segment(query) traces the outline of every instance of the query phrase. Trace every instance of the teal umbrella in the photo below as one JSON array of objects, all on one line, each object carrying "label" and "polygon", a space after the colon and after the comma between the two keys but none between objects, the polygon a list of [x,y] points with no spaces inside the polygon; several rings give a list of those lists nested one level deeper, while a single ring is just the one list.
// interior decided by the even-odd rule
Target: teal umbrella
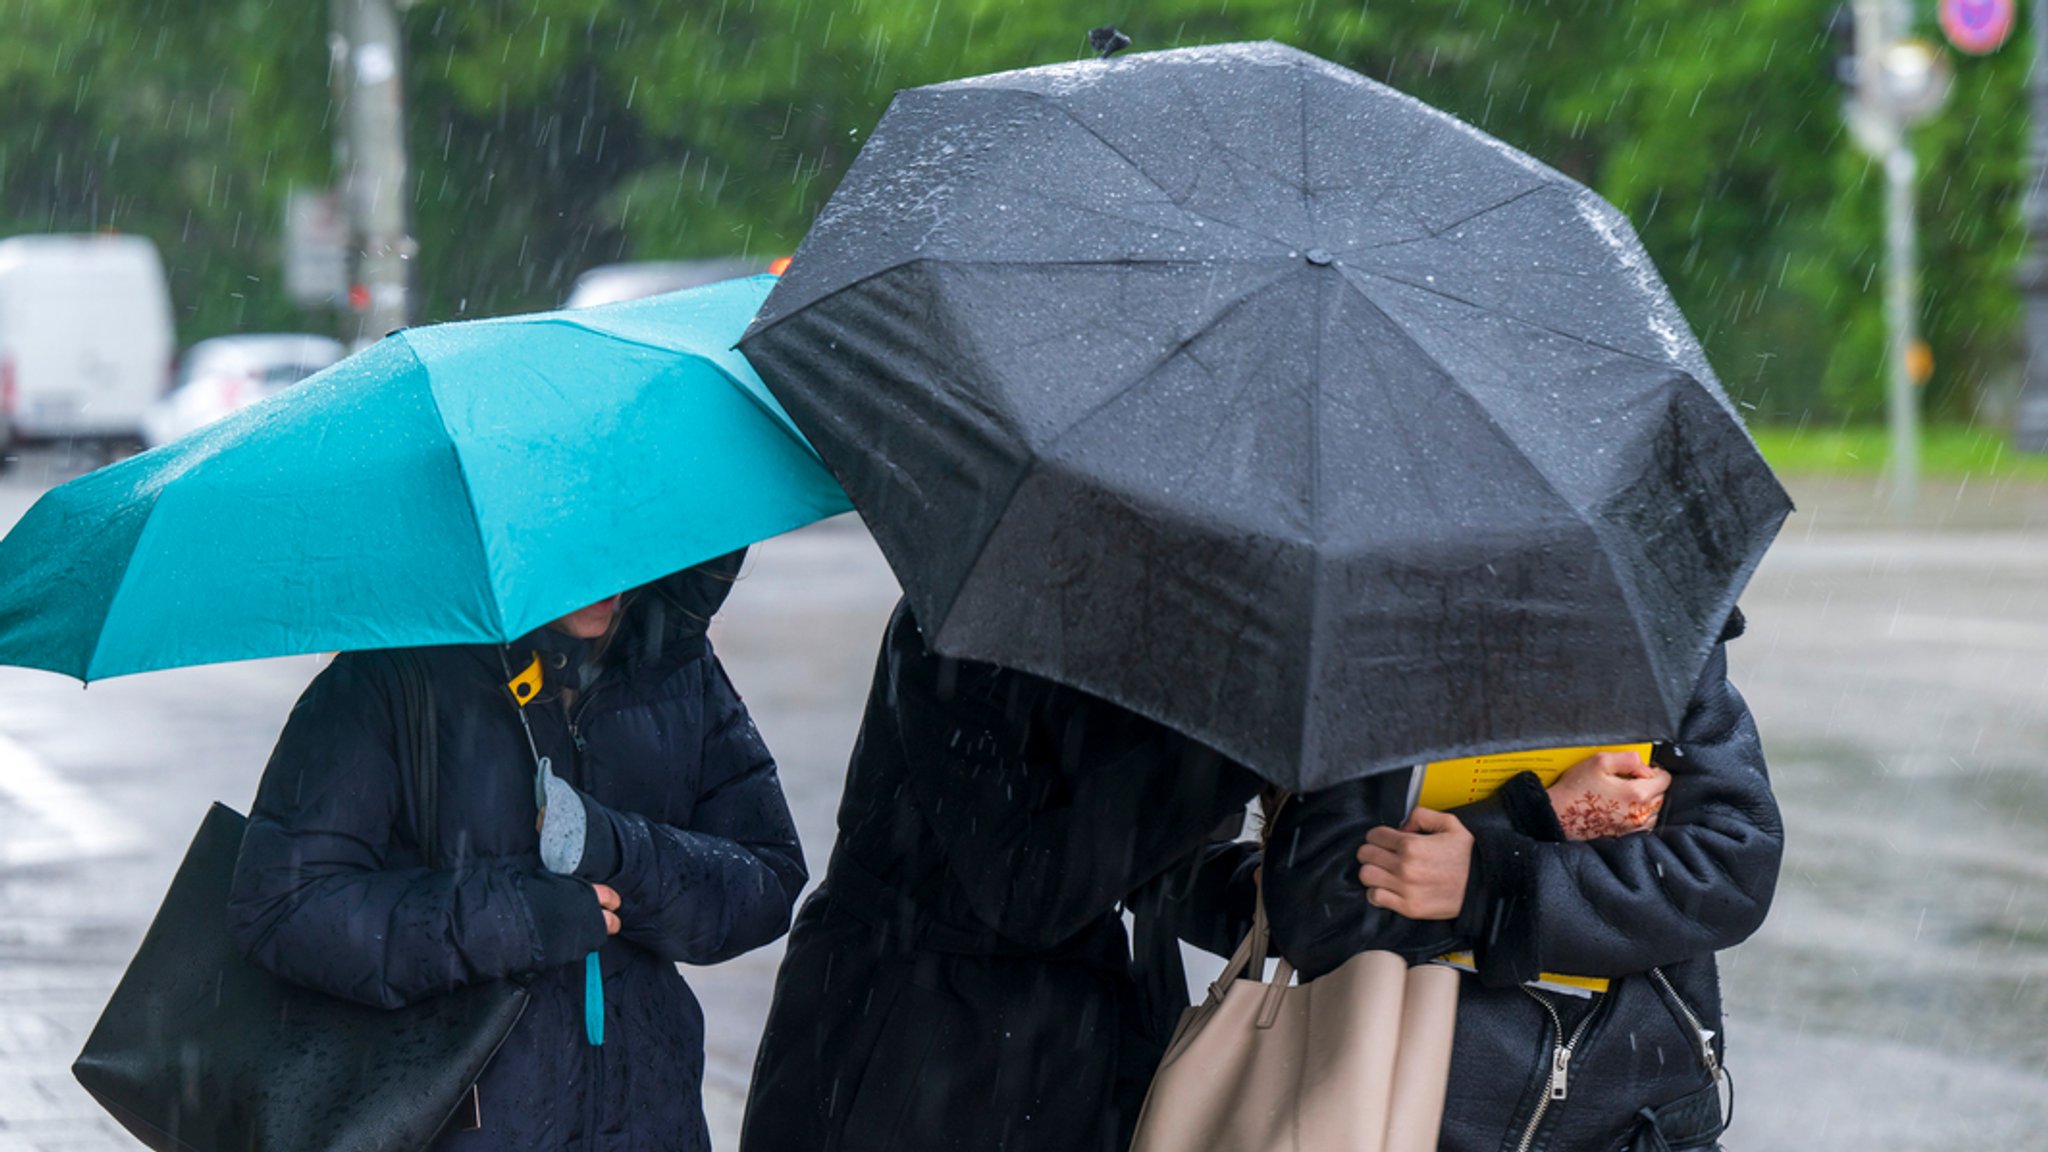
[{"label": "teal umbrella", "polygon": [[43,668],[88,680],[153,669],[308,652],[509,640],[608,595],[849,508],[845,495],[733,345],[775,280],[765,276],[592,309],[473,321],[401,331],[275,397],[171,444],[79,478],[47,493],[0,544],[0,663]]}]

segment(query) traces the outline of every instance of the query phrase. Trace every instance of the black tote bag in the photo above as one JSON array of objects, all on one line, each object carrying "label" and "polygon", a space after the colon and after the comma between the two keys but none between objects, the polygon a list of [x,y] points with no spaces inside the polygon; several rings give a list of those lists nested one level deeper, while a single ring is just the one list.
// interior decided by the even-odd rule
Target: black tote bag
[{"label": "black tote bag", "polygon": [[[205,818],[145,938],[71,1070],[76,1078],[128,1131],[157,1152],[415,1152],[428,1146],[448,1121],[525,1009],[526,989],[504,979],[470,986],[394,1011],[368,1007],[288,983],[245,959],[230,937],[226,907],[246,817],[215,803]],[[416,662],[399,661],[412,725],[416,820],[427,859],[433,860],[435,776],[431,698]]]}]

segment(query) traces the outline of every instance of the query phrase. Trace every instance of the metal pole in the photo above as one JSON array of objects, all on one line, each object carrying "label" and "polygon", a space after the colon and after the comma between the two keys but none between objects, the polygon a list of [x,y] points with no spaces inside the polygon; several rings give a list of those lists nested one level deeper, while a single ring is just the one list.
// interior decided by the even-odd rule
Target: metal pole
[{"label": "metal pole", "polygon": [[1932,82],[1933,77],[1895,71],[1907,62],[1894,60],[1892,53],[1906,42],[1912,12],[1902,0],[1856,0],[1856,95],[1849,107],[1851,129],[1861,147],[1882,163],[1886,184],[1886,247],[1884,303],[1887,334],[1886,371],[1888,421],[1890,436],[1889,503],[1897,516],[1910,513],[1917,495],[1919,464],[1918,398],[1908,356],[1916,341],[1917,309],[1914,202],[1915,160],[1907,130],[1911,121],[1929,114],[1940,100],[1899,85]]},{"label": "metal pole", "polygon": [[1888,30],[1889,0],[1854,0],[1855,25],[1856,98],[1866,108],[1874,109],[1882,107],[1882,100],[1876,91],[1880,84],[1881,57],[1883,48],[1891,40]]},{"label": "metal pole", "polygon": [[343,94],[341,112],[343,198],[349,210],[356,257],[355,282],[368,290],[367,306],[360,313],[354,341],[359,347],[411,323],[410,265],[418,247],[409,232],[410,188],[404,134],[399,23],[388,0],[334,0],[334,24],[338,35],[337,84]]},{"label": "metal pole", "polygon": [[1909,363],[1909,351],[1917,337],[1916,296],[1915,155],[1903,138],[1884,159],[1887,187],[1887,248],[1886,307],[1888,338],[1888,401],[1891,444],[1890,497],[1893,509],[1900,514],[1910,513],[1917,497],[1919,466],[1919,419],[1917,390]]},{"label": "metal pole", "polygon": [[1916,329],[1914,185],[1915,159],[1907,132],[1908,116],[1892,88],[1887,53],[1907,35],[1911,12],[1901,0],[1856,0],[1856,96],[1851,105],[1851,126],[1859,144],[1882,164],[1886,182],[1886,247],[1884,301],[1886,325],[1886,385],[1891,454],[1888,482],[1889,503],[1897,516],[1910,513],[1918,491],[1918,405],[1908,359]]},{"label": "metal pole", "polygon": [[2023,217],[2028,236],[2026,251],[2015,278],[2023,300],[2026,355],[2022,386],[2015,409],[2013,442],[2017,448],[2031,452],[2048,452],[2048,65],[2048,4],[2048,0],[2033,0],[2030,13],[2033,36],[2033,60],[2029,70],[2030,110],[2028,181],[2023,200]]}]

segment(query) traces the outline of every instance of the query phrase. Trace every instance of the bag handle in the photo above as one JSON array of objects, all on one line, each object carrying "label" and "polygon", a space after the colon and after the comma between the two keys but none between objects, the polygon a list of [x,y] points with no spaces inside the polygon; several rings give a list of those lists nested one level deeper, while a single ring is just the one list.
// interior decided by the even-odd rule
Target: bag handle
[{"label": "bag handle", "polygon": [[1261,893],[1257,901],[1253,924],[1209,988],[1209,996],[1212,1001],[1221,1001],[1234,979],[1247,972],[1263,974],[1267,940],[1267,930],[1263,897]]},{"label": "bag handle", "polygon": [[[1209,1002],[1220,1003],[1235,980],[1242,978],[1265,982],[1267,987],[1256,1022],[1259,1028],[1269,1028],[1276,1021],[1284,994],[1294,975],[1293,966],[1284,957],[1280,958],[1272,982],[1264,981],[1265,967],[1270,951],[1270,923],[1262,882],[1255,888],[1255,906],[1252,926],[1209,989]],[[1279,813],[1293,796],[1291,792],[1280,792],[1278,800],[1267,813],[1260,837],[1262,853],[1269,842],[1273,825]]]}]

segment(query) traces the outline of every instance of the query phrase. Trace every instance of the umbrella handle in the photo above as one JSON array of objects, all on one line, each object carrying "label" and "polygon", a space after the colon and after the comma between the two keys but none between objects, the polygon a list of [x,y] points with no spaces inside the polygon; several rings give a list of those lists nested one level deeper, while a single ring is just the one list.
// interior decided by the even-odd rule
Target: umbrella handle
[{"label": "umbrella handle", "polygon": [[585,1000],[584,1009],[586,1038],[591,1047],[601,1046],[604,1038],[604,1017],[603,984],[598,951],[592,951],[586,955],[585,974]]},{"label": "umbrella handle", "polygon": [[[508,677],[506,687],[512,698],[536,765],[535,785],[537,806],[544,824],[546,811],[550,807],[549,784],[554,780],[550,760],[539,753],[524,706],[537,695],[543,681],[542,664],[538,652],[523,673],[513,676],[510,670],[509,648],[500,645],[500,659]],[[584,1010],[586,1039],[592,1047],[602,1046],[604,1037],[603,982],[598,952],[594,950],[586,955]],[[580,801],[576,801],[574,816],[581,817]],[[566,812],[569,806],[566,800],[562,808]],[[577,856],[582,855],[579,844]]]}]

